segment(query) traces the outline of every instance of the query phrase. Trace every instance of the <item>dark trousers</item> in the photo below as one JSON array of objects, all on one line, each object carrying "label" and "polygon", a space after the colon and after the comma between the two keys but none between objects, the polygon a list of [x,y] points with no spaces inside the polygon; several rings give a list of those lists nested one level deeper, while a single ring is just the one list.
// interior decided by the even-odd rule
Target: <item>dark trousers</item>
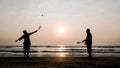
[{"label": "dark trousers", "polygon": [[24,49],[23,53],[24,51],[24,58],[25,56],[29,57],[30,47],[30,45],[26,45],[28,44],[24,45],[23,51]]},{"label": "dark trousers", "polygon": [[89,55],[89,57],[92,57],[91,52],[92,54],[92,44],[87,44],[87,51]]}]

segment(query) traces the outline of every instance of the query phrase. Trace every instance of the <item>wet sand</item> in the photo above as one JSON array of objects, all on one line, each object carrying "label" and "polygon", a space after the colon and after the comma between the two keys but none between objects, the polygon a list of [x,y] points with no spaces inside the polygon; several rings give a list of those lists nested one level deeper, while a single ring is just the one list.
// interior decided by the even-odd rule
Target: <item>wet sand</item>
[{"label": "wet sand", "polygon": [[27,59],[20,57],[0,57],[0,68],[119,68],[120,66],[120,58],[118,57],[95,57],[91,59],[86,57],[31,57],[28,59]]}]

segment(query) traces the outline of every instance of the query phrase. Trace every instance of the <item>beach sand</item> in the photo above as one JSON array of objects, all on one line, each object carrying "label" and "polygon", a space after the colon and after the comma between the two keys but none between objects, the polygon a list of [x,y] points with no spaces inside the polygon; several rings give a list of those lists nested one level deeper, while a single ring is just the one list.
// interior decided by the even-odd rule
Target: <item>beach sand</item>
[{"label": "beach sand", "polygon": [[90,59],[86,57],[31,57],[28,59],[27,59],[20,57],[0,57],[0,68],[119,68],[120,66],[120,58],[118,57],[93,57],[95,58]]}]

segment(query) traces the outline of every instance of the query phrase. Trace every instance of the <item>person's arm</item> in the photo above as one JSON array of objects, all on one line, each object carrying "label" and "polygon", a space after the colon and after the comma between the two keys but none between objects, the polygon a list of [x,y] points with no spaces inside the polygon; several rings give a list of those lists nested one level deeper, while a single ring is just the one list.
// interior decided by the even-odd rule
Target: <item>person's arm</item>
[{"label": "person's arm", "polygon": [[37,32],[37,31],[38,30],[34,31],[28,34],[31,35]]},{"label": "person's arm", "polygon": [[16,42],[21,40],[25,37],[23,36],[21,36],[21,37],[14,41]]},{"label": "person's arm", "polygon": [[35,31],[28,34],[30,35],[36,33],[42,26],[38,26],[40,27]]},{"label": "person's arm", "polygon": [[86,40],[86,39],[82,41],[83,42],[87,41]]},{"label": "person's arm", "polygon": [[82,42],[85,42],[88,38],[88,36],[89,38],[88,33],[86,37]]}]

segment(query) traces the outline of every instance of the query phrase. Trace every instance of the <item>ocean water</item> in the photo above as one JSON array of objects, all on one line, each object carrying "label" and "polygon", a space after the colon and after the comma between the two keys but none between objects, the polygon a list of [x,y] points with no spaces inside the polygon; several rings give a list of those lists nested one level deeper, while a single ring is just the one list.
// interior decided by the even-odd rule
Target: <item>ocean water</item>
[{"label": "ocean water", "polygon": [[[86,57],[88,56],[86,48],[86,46],[82,45],[78,46],[80,45],[72,45],[70,46],[66,45],[68,46],[62,45],[35,45],[37,46],[33,45],[32,44],[30,51],[30,57]],[[111,46],[107,45],[109,46],[100,45],[102,46],[97,46],[93,45],[92,48],[92,53],[93,57],[120,57],[120,46],[114,46],[116,45]],[[6,46],[1,45],[0,48],[0,57],[23,57],[23,46],[14,45],[14,46],[12,45],[11,47],[10,45]]]}]

